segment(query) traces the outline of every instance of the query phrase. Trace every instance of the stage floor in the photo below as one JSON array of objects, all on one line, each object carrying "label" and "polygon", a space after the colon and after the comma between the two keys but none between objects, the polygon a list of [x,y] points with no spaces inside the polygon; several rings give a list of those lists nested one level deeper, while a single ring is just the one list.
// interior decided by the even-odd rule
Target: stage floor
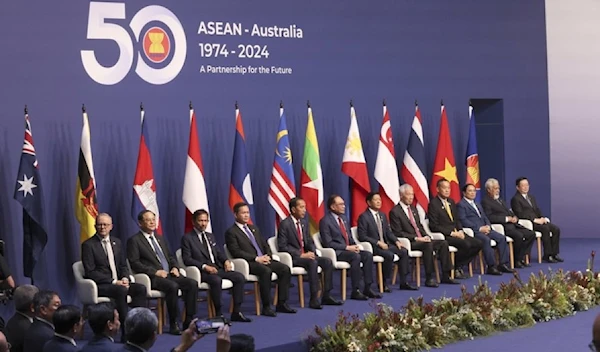
[{"label": "stage floor", "polygon": [[[374,302],[360,302],[348,300],[341,307],[326,307],[322,310],[300,309],[299,305],[297,287],[290,289],[290,305],[299,309],[298,314],[280,314],[275,318],[254,316],[253,296],[246,296],[242,311],[253,319],[252,323],[236,323],[231,328],[231,333],[244,333],[254,336],[257,351],[306,351],[307,347],[301,341],[313,331],[315,325],[325,326],[334,323],[340,311],[362,314],[371,311]],[[591,250],[600,250],[600,240],[582,239],[566,239],[561,242],[561,255],[565,260],[564,264],[537,264],[537,254],[534,249],[532,267],[519,270],[521,276],[524,280],[530,273],[548,269],[585,270]],[[421,287],[419,291],[399,291],[396,286],[392,292],[384,295],[383,299],[377,300],[398,309],[406,304],[410,297],[417,297],[421,295],[427,300],[435,299],[444,296],[458,297],[460,293],[460,285],[442,285],[438,288]],[[489,283],[492,288],[497,288],[500,283],[511,280],[512,275],[505,274],[501,276],[478,275],[462,281],[470,291],[480,278]],[[151,351],[167,351],[178,343],[178,337],[162,334]],[[194,347],[193,350],[214,351],[216,346],[216,336],[204,336]],[[570,341],[577,349],[585,348],[591,339],[591,324],[584,333],[576,336],[580,341]],[[483,342],[486,338],[470,342],[466,341],[445,347],[452,351],[469,350],[479,342]],[[535,350],[553,350],[553,339],[539,338]],[[539,324],[529,329],[519,330],[516,334],[527,335],[529,330],[534,335],[543,326],[549,324],[562,324],[560,320],[554,322]],[[334,274],[334,284],[338,284],[334,290],[334,296],[340,298],[339,281],[339,274]],[[199,316],[206,315],[206,304],[199,304]],[[501,339],[495,334],[494,346],[498,347],[503,341],[512,339]],[[585,324],[594,320],[591,312],[585,314]],[[229,300],[228,294],[225,298],[224,306],[228,306]],[[306,302],[308,299],[308,287],[305,286]],[[509,332],[500,335],[505,337]]]}]

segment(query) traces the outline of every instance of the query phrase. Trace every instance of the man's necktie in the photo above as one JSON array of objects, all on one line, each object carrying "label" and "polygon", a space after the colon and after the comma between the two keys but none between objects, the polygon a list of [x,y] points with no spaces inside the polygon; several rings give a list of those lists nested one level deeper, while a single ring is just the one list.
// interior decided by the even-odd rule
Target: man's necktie
[{"label": "man's necktie", "polygon": [[530,206],[533,207],[530,197],[527,195],[525,197]]},{"label": "man's necktie", "polygon": [[341,218],[342,217],[338,217],[338,221],[340,228],[342,234],[345,240],[347,246],[350,244],[348,235],[345,227]]},{"label": "man's necktie", "polygon": [[384,242],[383,231],[381,218],[379,213],[377,213],[376,216],[375,215],[378,230],[379,236],[380,241]]},{"label": "man's necktie", "polygon": [[411,223],[411,224],[415,230],[417,235],[417,237],[422,237],[422,235],[416,223],[415,218],[413,214],[412,209],[408,208],[409,219]]},{"label": "man's necktie", "polygon": [[114,280],[118,280],[118,277],[114,258],[114,254],[112,250],[112,247],[108,238],[102,240],[103,246],[108,258],[109,264],[110,270],[111,268],[112,279]]},{"label": "man's necktie", "polygon": [[214,256],[212,252],[211,246],[209,242],[207,237],[206,232],[203,231],[202,234],[203,239],[203,243],[205,247],[209,254],[211,261],[213,264],[215,263]]},{"label": "man's necktie", "polygon": [[300,247],[300,250],[301,254],[304,254],[304,246],[302,232],[300,224],[299,220],[297,223],[296,221],[297,235]]},{"label": "man's necktie", "polygon": [[165,256],[157,242],[154,236],[150,236],[153,248],[157,255],[161,263],[163,270],[167,271],[168,273],[169,269],[169,265],[167,260]]},{"label": "man's necktie", "polygon": [[244,225],[244,230],[248,238],[249,238],[253,245],[256,251],[258,256],[263,256],[263,253],[260,248],[254,236],[247,225]]},{"label": "man's necktie", "polygon": [[453,216],[450,207],[449,202],[447,200],[443,200],[443,204],[446,211],[451,220],[453,221]]},{"label": "man's necktie", "polygon": [[472,206],[475,210],[479,217],[481,218],[481,213],[480,213],[478,208],[477,207],[477,206],[473,200],[472,202],[470,202]]}]

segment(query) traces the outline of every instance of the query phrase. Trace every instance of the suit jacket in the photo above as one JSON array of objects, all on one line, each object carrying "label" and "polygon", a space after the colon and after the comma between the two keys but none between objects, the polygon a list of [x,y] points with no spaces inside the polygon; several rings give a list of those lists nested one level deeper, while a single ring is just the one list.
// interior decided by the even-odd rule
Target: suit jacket
[{"label": "suit jacket", "polygon": [[482,207],[484,211],[491,223],[498,224],[507,224],[506,217],[515,216],[515,214],[507,207],[505,202],[499,197],[498,200],[494,200],[491,196],[485,195],[481,202]]},{"label": "suit jacket", "polygon": [[[258,254],[254,246],[251,241],[243,230],[239,228],[237,224],[233,224],[225,233],[225,237],[227,248],[232,256],[235,258],[242,258],[250,262],[254,262]],[[266,241],[262,236],[258,228],[251,224],[247,224],[247,225],[254,236],[257,243],[264,256],[266,254],[272,257],[272,253]]]},{"label": "suit jacket", "polygon": [[[415,241],[417,236],[416,230],[412,225],[409,218],[406,214],[401,205],[397,204],[391,209],[390,214],[390,219],[391,229],[395,236],[409,239],[411,241]],[[417,210],[414,206],[410,205],[409,208],[413,215],[417,226],[422,236],[428,236],[421,222],[420,221],[420,217]]]},{"label": "suit jacket", "polygon": [[45,343],[43,350],[43,352],[76,352],[80,350],[69,341],[63,338],[58,336],[54,336],[54,337]]},{"label": "suit jacket", "polygon": [[439,232],[446,236],[448,236],[454,229],[458,230],[462,230],[463,227],[460,221],[456,205],[453,199],[449,198],[447,199],[453,218],[453,219],[450,218],[442,202],[438,196],[431,198],[428,209],[429,224],[431,232]]},{"label": "suit jacket", "polygon": [[[108,257],[105,251],[99,235],[95,235],[82,243],[81,248],[81,255],[82,261],[85,271],[85,277],[94,281],[98,284],[111,284],[113,280]],[[117,280],[124,278],[129,278],[130,273],[125,260],[120,239],[111,237],[110,240],[117,272]]]},{"label": "suit jacket", "polygon": [[211,262],[210,254],[207,250],[206,246],[201,242],[195,229],[193,230],[183,236],[181,240],[181,247],[183,263],[187,266],[195,266],[201,269],[203,265],[213,265],[220,269],[224,268],[224,264],[227,259],[223,253],[219,251],[214,237],[212,233],[206,232],[206,236],[213,254],[215,264]]},{"label": "suit jacket", "polygon": [[[380,239],[377,224],[373,215],[370,209],[368,209],[360,215],[358,219],[358,225],[357,232],[359,241],[364,242],[369,242],[375,248],[377,248],[377,243]],[[379,215],[381,219],[384,242],[389,245],[393,245],[397,242],[397,238],[392,232],[386,216],[383,212],[379,211]]]},{"label": "suit jacket", "polygon": [[[163,270],[162,265],[156,253],[146,238],[144,234],[140,231],[129,239],[127,243],[127,257],[132,269],[136,273],[144,273],[153,278],[157,270]],[[162,236],[155,235],[156,240],[167,260],[169,265],[169,271],[177,267],[176,260],[170,252],[166,242]]]},{"label": "suit jacket", "polygon": [[543,217],[535,199],[532,195],[528,194],[528,196],[532,204],[531,206],[524,197],[518,192],[517,192],[511,200],[512,211],[516,214],[516,216],[522,219],[527,219],[532,221],[536,218],[540,218]]},{"label": "suit jacket", "polygon": [[103,335],[95,335],[79,352],[113,352],[122,349],[122,345],[114,342],[107,337]]},{"label": "suit jacket", "polygon": [[34,320],[30,327],[27,331],[23,350],[29,352],[43,352],[44,345],[50,340],[54,337],[54,328],[46,323],[38,319],[34,318]]},{"label": "suit jacket", "polygon": [[27,316],[17,311],[8,321],[4,330],[4,333],[6,336],[7,341],[11,344],[11,351],[16,352],[24,352],[23,346],[25,338],[27,331],[32,324]]},{"label": "suit jacket", "polygon": [[[288,253],[294,258],[299,258],[301,255],[300,248],[300,242],[297,235],[297,229],[293,218],[290,216],[280,222],[277,237],[278,251]],[[300,219],[301,229],[304,248],[304,252],[316,252],[316,247],[311,235],[307,230],[308,226],[305,219]]]},{"label": "suit jacket", "polygon": [[[338,222],[333,213],[329,212],[320,220],[319,225],[321,240],[324,247],[333,248],[336,252],[336,254],[346,250],[346,242]],[[339,215],[344,225],[350,245],[356,245],[351,232],[351,229],[345,216],[346,215]]]},{"label": "suit jacket", "polygon": [[479,228],[483,226],[490,226],[491,224],[484,211],[480,204],[475,202],[476,207],[479,211],[479,213],[463,198],[458,204],[458,212],[460,221],[462,225],[471,229],[476,232],[479,232]]}]

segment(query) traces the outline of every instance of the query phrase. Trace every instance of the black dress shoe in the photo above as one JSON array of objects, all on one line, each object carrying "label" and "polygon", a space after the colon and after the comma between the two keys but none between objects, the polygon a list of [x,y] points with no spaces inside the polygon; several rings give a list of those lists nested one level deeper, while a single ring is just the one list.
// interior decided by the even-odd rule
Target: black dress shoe
[{"label": "black dress shoe", "polygon": [[458,280],[466,279],[466,277],[462,269],[456,269],[455,272],[455,276],[454,274],[455,279],[460,279]]},{"label": "black dress shoe", "polygon": [[419,289],[419,288],[408,283],[402,283],[399,285],[399,289],[402,290],[410,290],[415,291]]},{"label": "black dress shoe", "polygon": [[520,269],[525,267],[524,264],[520,261],[516,261],[514,265],[515,268]]},{"label": "black dress shoe", "polygon": [[514,273],[515,270],[511,269],[505,264],[501,264],[498,268],[501,272],[506,273]]},{"label": "black dress shoe", "polygon": [[521,263],[524,267],[531,267],[531,264],[527,263],[526,261],[522,260]]},{"label": "black dress shoe", "polygon": [[559,262],[552,257],[553,256],[549,256],[545,258],[544,257],[543,261],[549,263],[557,263]]},{"label": "black dress shoe", "polygon": [[182,333],[180,329],[177,325],[178,324],[171,324],[169,332],[169,334],[174,335],[181,335]]},{"label": "black dress shoe", "polygon": [[445,277],[447,278],[442,278],[441,281],[442,284],[447,284],[456,285],[460,284],[459,282],[449,277]]},{"label": "black dress shoe", "polygon": [[276,310],[277,312],[293,314],[297,312],[297,310],[290,307],[289,306],[287,303],[281,303],[283,304],[279,304],[276,306]]},{"label": "black dress shoe", "polygon": [[382,295],[373,291],[370,289],[366,289],[363,293],[363,295],[369,298],[375,299],[379,299],[382,298]]},{"label": "black dress shoe", "polygon": [[270,317],[275,317],[277,316],[276,312],[271,308],[269,307],[263,309],[262,315]]},{"label": "black dress shoe", "polygon": [[323,308],[321,304],[317,299],[311,299],[309,304],[309,308],[314,309],[321,309]]},{"label": "black dress shoe", "polygon": [[431,279],[426,279],[425,284],[426,287],[431,287],[436,288],[434,287],[439,287],[439,285],[435,280],[430,278]]},{"label": "black dress shoe", "polygon": [[390,287],[386,286],[384,286],[383,292],[387,293],[391,293],[392,291]]},{"label": "black dress shoe", "polygon": [[243,313],[239,312],[237,313],[232,313],[231,315],[231,319],[229,319],[233,322],[252,322],[252,319],[249,318],[244,316]]},{"label": "black dress shoe", "polygon": [[353,291],[350,298],[354,300],[360,300],[364,301],[368,300],[367,296],[366,296],[358,290],[354,290],[356,291]]},{"label": "black dress shoe", "polygon": [[321,303],[323,305],[331,305],[336,306],[343,305],[343,302],[335,299],[333,297],[329,296],[326,296],[322,298]]},{"label": "black dress shoe", "polygon": [[491,275],[495,275],[497,276],[502,275],[502,272],[497,269],[496,267],[492,266],[488,266],[487,271],[486,269],[486,274]]},{"label": "black dress shoe", "polygon": [[554,257],[553,255],[554,260],[558,262],[564,262],[564,258],[563,260],[559,255],[555,255]]}]

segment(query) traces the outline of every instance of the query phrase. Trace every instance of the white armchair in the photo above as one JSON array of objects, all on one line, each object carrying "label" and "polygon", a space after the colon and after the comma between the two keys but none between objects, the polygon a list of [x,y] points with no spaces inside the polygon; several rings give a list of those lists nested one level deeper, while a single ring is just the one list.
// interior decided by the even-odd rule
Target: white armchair
[{"label": "white armchair", "polygon": [[[433,240],[445,240],[445,236],[441,233],[437,232],[432,232],[429,227],[429,223],[428,219],[423,219],[422,224],[428,236]],[[454,268],[455,264],[455,256],[458,251],[459,250],[455,247],[449,245],[449,249],[450,257],[453,267]],[[470,274],[472,277],[472,265],[473,264],[469,263],[469,268]],[[455,271],[452,269],[450,275],[453,280]]]},{"label": "white armchair", "polygon": [[509,249],[510,265],[511,269],[514,269],[514,249],[513,245],[514,241],[511,237],[506,236],[504,230],[504,226],[501,224],[492,224],[491,226],[492,230],[497,232],[505,236],[506,242],[508,243]]},{"label": "white armchair", "polygon": [[[178,249],[176,252],[176,256],[177,262],[179,267],[185,268],[188,277],[197,281],[199,290],[205,291],[210,289],[210,287],[207,283],[201,282],[201,270],[194,266],[185,266],[182,256],[182,250]],[[210,294],[208,294],[207,297],[208,314],[209,318],[214,318],[216,313],[214,303],[211,298]],[[222,279],[222,289],[225,290],[231,289],[233,287],[233,283],[227,279]],[[232,305],[233,301],[231,301],[230,310],[232,309]]]},{"label": "white armchair", "polygon": [[[382,265],[384,261],[384,257],[377,255],[373,255],[373,261],[376,265],[377,275],[378,284],[380,293],[383,293],[384,288],[383,275]],[[351,227],[351,233],[354,240],[358,245],[362,247],[363,250],[373,254],[373,249],[371,243],[367,242],[360,242],[358,238],[357,227]],[[394,253],[394,262],[399,261],[399,257]]]},{"label": "white armchair", "polygon": [[[239,258],[233,258],[226,245],[224,245],[224,251],[228,259],[232,262],[234,266],[234,270],[240,273],[245,277],[247,282],[252,282],[254,286],[255,307],[257,315],[261,315],[261,305],[259,292],[258,277],[255,275],[250,274],[249,264],[245,259]],[[278,277],[277,277],[276,273],[272,273],[271,280],[276,281]],[[274,260],[280,261],[280,257],[274,254],[272,258]],[[277,301],[277,289],[276,287],[274,298],[274,305]]]},{"label": "white armchair", "polygon": [[[541,232],[537,231],[535,231],[537,245],[538,259],[538,263],[542,263],[542,245],[541,240],[542,236]],[[518,222],[520,225],[532,231],[534,231],[533,226],[533,222],[529,220],[525,219],[519,219]],[[552,236],[552,234],[549,235]]]},{"label": "white armchair", "polygon": [[329,258],[332,262],[333,266],[336,270],[341,270],[341,286],[342,300],[345,301],[346,299],[347,284],[346,286],[347,271],[350,267],[350,264],[348,262],[342,261],[337,260],[337,256],[335,252],[332,248],[327,248],[323,247],[321,241],[320,237],[320,233],[316,232],[313,236],[313,240],[318,251],[320,251],[323,257]]},{"label": "white armchair", "polygon": [[[93,280],[84,278],[85,272],[82,262],[78,260],[78,262],[73,263],[72,267],[74,276],[76,281],[78,296],[84,307],[83,311],[85,312],[87,306],[99,303],[109,302],[112,300],[108,297],[98,296],[98,291],[97,284]],[[130,303],[131,301],[131,297],[127,295],[127,302]],[[129,278],[131,282],[134,282],[133,278]]]},{"label": "white armchair", "polygon": [[[409,257],[414,258],[415,262],[413,273],[413,278],[416,282],[418,287],[420,287],[421,279],[421,273],[420,269],[421,265],[421,259],[423,255],[423,252],[419,250],[412,250],[411,242],[406,238],[400,238],[396,238],[401,242],[402,246],[407,249]],[[392,285],[395,285],[397,273],[397,266],[395,266],[392,283]],[[439,274],[438,269],[436,264],[435,266],[436,273],[439,282]]]}]

